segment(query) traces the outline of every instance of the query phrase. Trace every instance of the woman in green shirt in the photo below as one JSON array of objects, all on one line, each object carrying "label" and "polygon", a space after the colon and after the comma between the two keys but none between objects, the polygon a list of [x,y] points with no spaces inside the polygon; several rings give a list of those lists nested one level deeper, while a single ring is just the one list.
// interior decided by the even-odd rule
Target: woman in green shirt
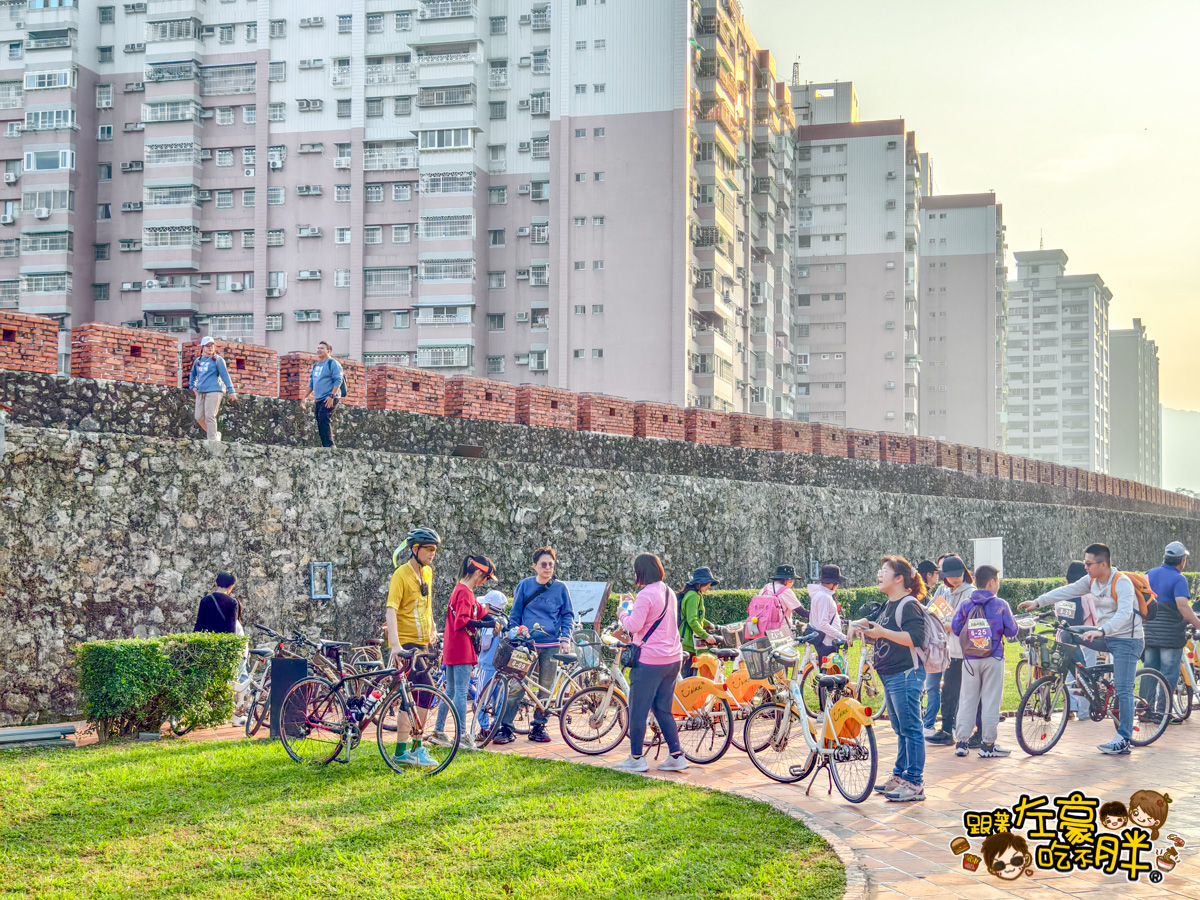
[{"label": "woman in green shirt", "polygon": [[691,579],[681,592],[680,631],[681,640],[684,650],[691,656],[682,673],[683,677],[688,677],[694,674],[695,641],[705,643],[711,646],[717,644],[717,639],[708,633],[717,627],[706,620],[703,596],[710,588],[720,583],[712,574],[709,567],[700,567],[695,570]]}]

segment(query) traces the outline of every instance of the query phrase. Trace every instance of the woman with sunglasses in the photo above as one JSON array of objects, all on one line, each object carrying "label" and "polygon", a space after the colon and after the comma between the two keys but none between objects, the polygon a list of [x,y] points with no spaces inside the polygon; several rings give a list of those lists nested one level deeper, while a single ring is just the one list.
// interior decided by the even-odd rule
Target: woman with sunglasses
[{"label": "woman with sunglasses", "polygon": [[[459,715],[460,728],[466,728],[466,710],[471,673],[478,660],[477,637],[478,629],[494,625],[495,621],[486,608],[477,600],[474,591],[489,581],[497,581],[495,567],[488,557],[473,554],[463,560],[459,579],[449,599],[441,660],[446,668],[446,689]],[[447,711],[444,704],[438,709],[435,732],[429,737],[431,742],[448,746],[451,742],[443,732]],[[466,749],[475,749],[469,737],[463,742]]]},{"label": "woman with sunglasses", "polygon": [[[539,696],[544,701],[554,683],[558,664],[554,654],[571,652],[570,640],[574,619],[571,597],[565,585],[555,579],[556,551],[551,547],[542,547],[535,551],[533,557],[534,576],[521,580],[514,593],[514,601],[508,624],[511,630],[523,626],[533,633],[536,626],[541,626],[542,632],[536,632],[535,647],[538,656]],[[519,684],[514,684],[515,692],[511,694],[500,726],[492,743],[505,744],[514,741],[511,725],[518,711],[521,692]],[[528,740],[548,743],[551,739],[545,730],[546,712],[535,712]]]},{"label": "woman with sunglasses", "polygon": [[[386,615],[387,633],[390,644],[389,668],[405,662],[395,655],[402,649],[417,649],[419,653],[426,651],[435,638],[432,607],[432,562],[441,542],[440,536],[432,528],[417,527],[408,532],[404,544],[393,553],[393,562],[396,568],[389,585]],[[410,731],[407,717],[399,717],[395,758],[406,765],[435,768],[439,763],[421,746],[409,748],[408,741]],[[414,661],[408,678],[411,684],[432,684],[429,669],[424,663]],[[401,563],[405,551],[410,555]],[[425,714],[417,714],[423,723]]]}]

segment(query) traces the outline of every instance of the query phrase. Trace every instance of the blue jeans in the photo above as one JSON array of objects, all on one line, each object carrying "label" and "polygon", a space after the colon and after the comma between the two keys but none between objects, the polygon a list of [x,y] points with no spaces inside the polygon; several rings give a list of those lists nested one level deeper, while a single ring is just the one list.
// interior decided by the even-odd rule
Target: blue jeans
[{"label": "blue jeans", "polygon": [[925,674],[926,708],[922,725],[926,729],[932,729],[937,718],[941,703],[942,672]]},{"label": "blue jeans", "polygon": [[[459,734],[465,733],[467,719],[466,710],[471,674],[473,666],[468,664],[446,666],[446,692],[450,697],[459,717]],[[436,722],[436,731],[443,731],[448,709],[443,705],[438,711]]]},{"label": "blue jeans", "polygon": [[[1144,650],[1142,660],[1145,667],[1158,670],[1164,677],[1167,683],[1169,691],[1168,696],[1173,696],[1181,671],[1181,665],[1184,648],[1160,648],[1147,646]],[[1143,686],[1143,699],[1149,702],[1153,687],[1148,683]],[[1158,703],[1155,712],[1163,712],[1162,703]]]},{"label": "blue jeans", "polygon": [[882,678],[890,723],[898,739],[898,755],[892,774],[915,785],[922,784],[925,759],[925,746],[920,709],[920,698],[926,675],[922,668],[918,667]]},{"label": "blue jeans", "polygon": [[1118,730],[1118,734],[1125,742],[1132,738],[1134,714],[1134,677],[1137,665],[1143,651],[1144,639],[1107,637],[1106,642],[1113,660],[1115,689],[1120,712]]}]

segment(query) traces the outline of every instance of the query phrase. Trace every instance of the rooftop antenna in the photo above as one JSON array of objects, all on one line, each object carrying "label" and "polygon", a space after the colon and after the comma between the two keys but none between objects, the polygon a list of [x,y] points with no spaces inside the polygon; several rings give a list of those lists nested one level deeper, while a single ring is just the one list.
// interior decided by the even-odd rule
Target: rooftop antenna
[{"label": "rooftop antenna", "polygon": [[792,78],[792,86],[800,86],[800,63],[798,59],[793,63]]},{"label": "rooftop antenna", "polygon": [[1044,250],[1044,236],[1043,229],[1039,229],[1039,250]]}]

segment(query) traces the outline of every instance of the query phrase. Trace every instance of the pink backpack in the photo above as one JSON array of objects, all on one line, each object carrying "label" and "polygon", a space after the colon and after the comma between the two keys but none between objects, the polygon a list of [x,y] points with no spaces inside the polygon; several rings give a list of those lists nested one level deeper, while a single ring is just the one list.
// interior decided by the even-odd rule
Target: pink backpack
[{"label": "pink backpack", "polygon": [[[785,626],[787,621],[787,613],[783,603],[776,594],[771,592],[771,585],[767,585],[762,592],[752,598],[748,606],[745,633],[746,639],[752,639],[763,635],[769,630],[774,630]],[[757,625],[750,620],[757,618]]]}]

